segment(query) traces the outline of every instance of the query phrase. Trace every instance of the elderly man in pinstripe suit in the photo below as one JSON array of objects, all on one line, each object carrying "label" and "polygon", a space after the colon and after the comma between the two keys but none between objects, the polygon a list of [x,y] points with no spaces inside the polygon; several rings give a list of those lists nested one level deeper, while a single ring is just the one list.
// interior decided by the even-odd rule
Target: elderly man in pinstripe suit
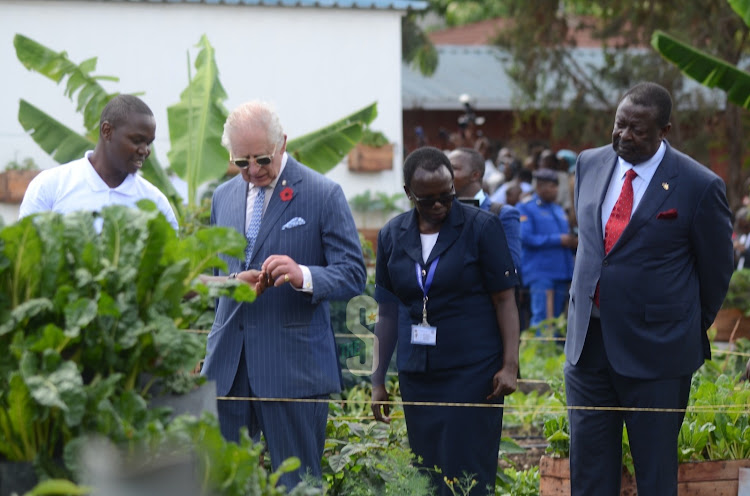
[{"label": "elderly man in pinstripe suit", "polygon": [[[277,115],[267,103],[255,101],[241,105],[230,114],[225,124],[222,142],[229,152],[231,161],[241,168],[241,174],[216,189],[213,198],[210,223],[235,229],[249,238],[245,260],[226,257],[230,276],[254,285],[260,296],[252,304],[240,303],[225,297],[219,300],[214,323],[207,344],[207,353],[202,373],[217,384],[218,396],[255,397],[257,401],[219,400],[218,410],[222,432],[228,440],[238,440],[240,427],[246,426],[256,440],[263,431],[274,468],[291,455],[301,459],[301,468],[282,477],[281,482],[288,487],[296,485],[304,471],[320,478],[328,405],[325,398],[341,389],[340,372],[330,320],[328,300],[350,298],[362,293],[367,278],[357,232],[348,204],[339,185],[299,163],[286,153],[286,138]],[[268,398],[321,399],[317,402],[266,401]]]}]

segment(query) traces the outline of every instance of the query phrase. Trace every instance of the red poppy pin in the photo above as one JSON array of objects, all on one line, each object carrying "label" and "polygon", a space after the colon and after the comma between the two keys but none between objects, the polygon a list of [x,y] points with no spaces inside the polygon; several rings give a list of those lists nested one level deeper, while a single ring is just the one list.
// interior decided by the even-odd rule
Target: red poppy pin
[{"label": "red poppy pin", "polygon": [[286,202],[292,199],[294,193],[291,187],[286,187],[280,191],[280,199],[285,202]]}]

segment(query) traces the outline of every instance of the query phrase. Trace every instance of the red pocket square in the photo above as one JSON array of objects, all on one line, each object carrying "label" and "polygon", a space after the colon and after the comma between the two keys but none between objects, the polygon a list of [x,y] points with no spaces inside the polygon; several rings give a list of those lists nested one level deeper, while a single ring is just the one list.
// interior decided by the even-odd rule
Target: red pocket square
[{"label": "red pocket square", "polygon": [[678,213],[676,209],[673,208],[668,210],[658,213],[656,217],[658,219],[675,219],[678,217]]}]

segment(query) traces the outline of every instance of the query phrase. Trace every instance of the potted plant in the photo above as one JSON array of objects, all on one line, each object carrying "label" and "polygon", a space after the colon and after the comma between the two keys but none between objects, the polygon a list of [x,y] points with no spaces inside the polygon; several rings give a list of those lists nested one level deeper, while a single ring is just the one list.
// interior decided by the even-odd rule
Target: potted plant
[{"label": "potted plant", "polygon": [[734,271],[731,278],[727,294],[720,310],[717,315],[713,325],[716,329],[715,340],[727,342],[734,341],[739,338],[750,338],[750,269],[742,269]]},{"label": "potted plant", "polygon": [[[32,216],[0,229],[0,347],[4,351],[0,356],[0,467],[10,465],[12,473],[22,474],[33,463],[34,471],[46,477],[68,477],[75,473],[72,454],[91,432],[132,447],[139,445],[150,430],[169,425],[170,408],[150,408],[149,403],[157,390],[165,394],[183,394],[194,390],[202,379],[190,373],[205,351],[205,344],[198,335],[184,332],[192,320],[182,297],[191,290],[210,298],[225,289],[209,288],[197,282],[197,276],[210,267],[222,267],[219,252],[241,257],[245,242],[243,236],[229,229],[212,228],[181,239],[151,202],[143,202],[140,210],[117,206],[107,207],[97,216],[102,221],[100,233],[94,228],[94,213],[77,212],[66,215],[48,212]],[[234,296],[247,302],[255,296],[247,285],[234,283]]]},{"label": "potted plant", "polygon": [[358,219],[358,229],[364,238],[368,241],[372,243],[373,249],[377,248],[377,237],[380,227],[390,218],[391,214],[403,212],[401,205],[405,200],[405,196],[402,192],[391,195],[381,192],[377,192],[373,195],[370,190],[366,191],[358,195],[353,196],[349,201],[350,206]]},{"label": "potted plant", "polygon": [[392,169],[393,165],[393,146],[382,132],[372,130],[367,126],[363,131],[362,140],[348,153],[348,166],[350,171],[361,172],[372,172]]},{"label": "potted plant", "polygon": [[26,190],[32,179],[38,175],[40,171],[33,159],[27,158],[21,161],[15,160],[9,162],[6,166],[4,171],[0,173],[0,202],[5,203],[19,204],[22,200]]},{"label": "potted plant", "polygon": [[[746,408],[750,401],[750,384],[738,381],[745,362],[739,358],[729,363],[706,362],[693,379],[688,410],[683,421],[678,440],[678,493],[694,496],[736,496],[738,490],[739,468],[750,467],[750,411]],[[543,456],[540,463],[540,496],[562,496],[570,494],[569,449],[569,429],[566,415],[562,414],[545,422],[545,435],[549,443],[547,451],[551,456]],[[633,465],[626,430],[623,434],[623,465],[621,495],[634,495],[636,490]]]}]

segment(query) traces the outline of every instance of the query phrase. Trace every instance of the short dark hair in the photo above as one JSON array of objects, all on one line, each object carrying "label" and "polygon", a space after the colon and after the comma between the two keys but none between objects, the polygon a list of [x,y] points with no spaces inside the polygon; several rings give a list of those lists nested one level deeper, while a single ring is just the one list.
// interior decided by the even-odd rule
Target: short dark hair
[{"label": "short dark hair", "polygon": [[454,150],[468,155],[469,161],[469,166],[472,172],[479,172],[481,178],[483,177],[485,172],[485,160],[482,154],[478,151],[472,148],[465,147],[461,147]]},{"label": "short dark hair", "polygon": [[126,121],[130,115],[139,114],[153,116],[151,109],[141,99],[132,95],[122,94],[116,96],[109,101],[104,108],[101,114],[99,127],[106,121],[112,126],[116,127]]},{"label": "short dark hair", "polygon": [[411,181],[417,168],[432,172],[438,170],[441,166],[445,166],[449,170],[452,179],[455,176],[449,159],[443,151],[433,147],[421,147],[410,153],[406,158],[403,165],[403,173],[404,183],[407,188],[410,188]]},{"label": "short dark hair", "polygon": [[673,103],[669,92],[662,86],[656,83],[650,82],[644,82],[636,85],[627,91],[622,97],[620,103],[628,97],[633,104],[651,107],[656,110],[656,116],[657,124],[661,129],[669,125]]}]

